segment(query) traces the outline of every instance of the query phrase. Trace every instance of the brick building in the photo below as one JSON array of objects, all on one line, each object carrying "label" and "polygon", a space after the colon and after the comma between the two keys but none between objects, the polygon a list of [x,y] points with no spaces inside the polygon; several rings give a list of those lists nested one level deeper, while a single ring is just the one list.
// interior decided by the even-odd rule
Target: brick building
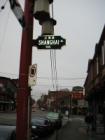
[{"label": "brick building", "polygon": [[4,111],[15,110],[16,106],[16,101],[17,87],[13,79],[8,78],[4,77],[0,77],[0,111]]},{"label": "brick building", "polygon": [[[88,61],[87,76],[87,77],[84,84],[86,94],[86,98],[88,102],[89,106],[89,111],[92,112],[93,112],[94,118],[94,125],[96,130],[98,126],[98,122],[101,121],[104,126],[104,132],[105,130],[105,25],[104,27],[99,41],[96,45],[95,48],[95,52],[93,58]],[[98,120],[99,116],[101,116],[100,119],[102,120]]]},{"label": "brick building", "polygon": [[78,88],[77,90],[76,86],[72,91],[70,91],[67,89],[56,91],[50,91],[49,90],[48,95],[42,95],[42,96],[39,103],[40,103],[40,108],[43,107],[47,109],[48,110],[56,111],[60,111],[64,113],[65,113],[66,109],[67,110],[71,113],[76,114],[83,114],[85,109],[86,109],[87,106],[86,106],[83,93],[83,88]]}]

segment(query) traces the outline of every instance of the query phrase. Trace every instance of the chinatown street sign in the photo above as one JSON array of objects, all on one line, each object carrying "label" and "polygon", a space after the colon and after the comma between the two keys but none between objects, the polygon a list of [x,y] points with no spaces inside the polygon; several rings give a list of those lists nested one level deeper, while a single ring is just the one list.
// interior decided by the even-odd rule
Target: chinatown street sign
[{"label": "chinatown street sign", "polygon": [[62,46],[66,44],[66,40],[60,36],[48,35],[42,35],[44,36],[40,36],[35,40],[35,44],[33,45],[36,45],[38,49],[61,49]]}]

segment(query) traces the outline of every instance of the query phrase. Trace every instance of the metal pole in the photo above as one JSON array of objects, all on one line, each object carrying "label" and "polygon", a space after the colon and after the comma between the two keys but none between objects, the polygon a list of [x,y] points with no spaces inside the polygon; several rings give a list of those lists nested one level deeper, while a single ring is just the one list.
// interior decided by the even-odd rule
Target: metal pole
[{"label": "metal pole", "polygon": [[72,115],[72,93],[70,93],[70,115]]},{"label": "metal pole", "polygon": [[33,18],[32,14],[33,8],[33,0],[25,0],[25,8],[24,13],[26,25],[27,26],[23,29],[22,34],[21,51],[20,59],[20,63],[19,80],[19,88],[17,96],[17,114],[16,131],[16,139],[19,140],[29,140],[30,135],[29,132],[28,128],[30,127],[28,122],[29,118],[27,117],[31,116],[29,114],[30,111],[29,110],[28,104],[30,97],[30,88],[28,86],[28,77],[29,65],[31,65],[32,57],[32,46],[33,28]]}]

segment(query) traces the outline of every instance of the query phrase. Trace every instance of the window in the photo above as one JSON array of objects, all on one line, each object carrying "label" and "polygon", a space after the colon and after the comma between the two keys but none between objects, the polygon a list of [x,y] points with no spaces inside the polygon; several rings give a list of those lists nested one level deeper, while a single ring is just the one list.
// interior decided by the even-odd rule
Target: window
[{"label": "window", "polygon": [[98,59],[98,55],[96,58],[96,74],[100,73],[99,72],[99,66]]},{"label": "window", "polygon": [[103,45],[102,48],[102,65],[104,65],[105,63],[105,45]]}]

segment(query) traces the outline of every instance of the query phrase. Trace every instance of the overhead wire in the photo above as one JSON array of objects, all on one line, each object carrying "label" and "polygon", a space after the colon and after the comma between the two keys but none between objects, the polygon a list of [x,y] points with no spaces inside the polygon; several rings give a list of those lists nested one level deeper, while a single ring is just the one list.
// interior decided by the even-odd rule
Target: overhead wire
[{"label": "overhead wire", "polygon": [[56,80],[55,69],[55,67],[56,69],[55,64],[54,52],[53,48],[50,52],[51,52],[51,56],[52,66],[52,70],[53,76],[52,74],[53,78],[52,77],[53,80],[53,87],[55,91],[56,87]]},{"label": "overhead wire", "polygon": [[55,78],[55,82],[56,90],[58,90],[58,82],[57,78],[58,80],[57,75],[57,70],[56,57],[56,50],[54,50],[53,54],[54,52],[53,58],[54,56],[54,66]]},{"label": "overhead wire", "polygon": [[[87,78],[85,77],[74,77],[76,78],[70,77],[59,77],[56,79],[61,80],[85,80]],[[10,73],[0,72],[0,74],[9,75],[20,76],[18,74],[14,73]],[[49,77],[45,77],[39,76],[36,78],[46,80],[52,79]]]},{"label": "overhead wire", "polygon": [[[86,77],[74,77],[76,78],[70,77],[57,77],[58,80],[85,80]],[[37,78],[45,80],[45,79],[48,80],[51,78],[49,77],[37,77]]]},{"label": "overhead wire", "polygon": [[[85,80],[87,78],[85,77],[74,77],[76,78],[70,77],[59,77],[56,79],[61,80]],[[19,76],[19,75],[14,73],[10,73],[0,72],[0,74],[8,75]],[[36,78],[46,80],[52,79],[49,77],[45,77],[39,76]]]},{"label": "overhead wire", "polygon": [[[55,68],[55,78],[56,86],[56,90],[58,90],[58,82],[57,78],[58,80],[57,76],[58,78],[57,73],[57,69],[56,56],[56,50],[54,48],[53,52],[54,50],[54,54],[53,58],[54,56]],[[52,2],[52,18],[54,18],[54,6]]]},{"label": "overhead wire", "polygon": [[[39,84],[36,86],[44,87],[48,87],[53,85],[45,84]],[[62,86],[61,84],[60,87],[66,87],[64,88],[69,87],[70,88],[76,86],[74,85],[75,86],[64,85]]]},{"label": "overhead wire", "polygon": [[[56,60],[56,50],[52,49],[50,51],[50,55],[51,67],[52,81],[53,89],[58,90],[58,86],[57,75]],[[54,18],[54,13],[53,2],[52,4],[52,8],[51,6],[52,14],[52,18]]]},{"label": "overhead wire", "polygon": [[[73,81],[77,80],[78,81],[85,80],[86,77],[74,77],[76,78],[71,77],[67,78],[68,77],[58,77],[58,80],[61,81],[69,81],[67,80]],[[5,76],[10,78],[11,76],[11,79],[18,79],[19,75],[18,74],[8,73],[0,72],[0,76],[2,77],[3,77],[4,74]],[[71,85],[66,84],[68,85],[65,84],[61,85],[63,84],[59,84],[59,88],[61,89],[62,88],[70,88],[75,86],[75,84]],[[35,86],[40,87],[52,87],[52,83],[51,85],[49,84],[45,84],[45,82],[41,83],[43,84],[38,84]],[[39,79],[46,80],[50,81],[48,80],[51,79],[51,77],[36,77]],[[70,83],[69,82],[69,84],[70,84]],[[2,75],[2,76],[1,76],[1,75]]]},{"label": "overhead wire", "polygon": [[50,50],[50,56],[51,68],[51,72],[52,84],[53,90],[54,88],[54,76],[53,65],[52,54],[52,50]]},{"label": "overhead wire", "polygon": [[54,67],[53,58],[53,53],[52,52],[53,50],[51,48],[50,52],[50,56],[51,68],[51,72],[52,84],[53,90],[54,88],[54,72],[53,65]]}]

